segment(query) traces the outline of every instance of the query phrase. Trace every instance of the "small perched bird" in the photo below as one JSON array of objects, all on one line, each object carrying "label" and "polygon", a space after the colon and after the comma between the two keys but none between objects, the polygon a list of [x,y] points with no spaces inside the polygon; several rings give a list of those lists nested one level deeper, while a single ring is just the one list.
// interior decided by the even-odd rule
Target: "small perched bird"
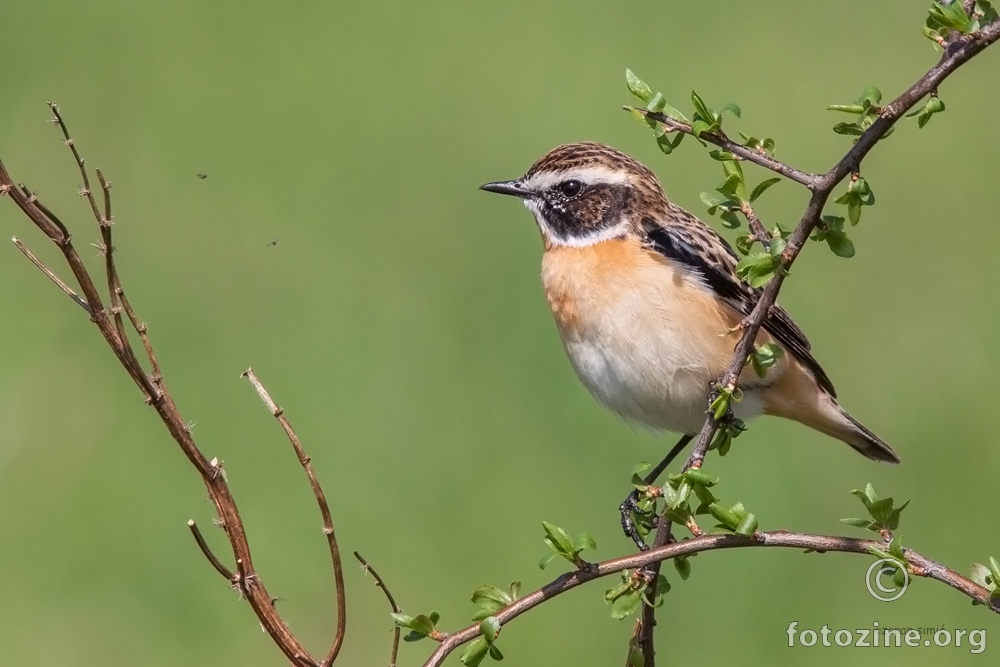
[{"label": "small perched bird", "polygon": [[[705,421],[708,391],[730,365],[738,336],[728,335],[752,310],[761,292],[741,281],[734,270],[739,258],[729,244],[697,217],[668,201],[654,172],[625,154],[603,144],[586,142],[559,146],[544,155],[519,179],[484,184],[482,190],[518,197],[533,214],[543,239],[542,284],[566,352],[581,381],[599,402],[627,421],[688,435],[696,433]],[[789,418],[842,441],[870,459],[899,463],[896,451],[839,406],[832,383],[811,352],[808,339],[783,308],[774,305],[754,343],[775,343],[785,351],[763,378],[747,367],[737,381],[743,398],[731,406],[736,417],[746,420],[761,414]]]}]

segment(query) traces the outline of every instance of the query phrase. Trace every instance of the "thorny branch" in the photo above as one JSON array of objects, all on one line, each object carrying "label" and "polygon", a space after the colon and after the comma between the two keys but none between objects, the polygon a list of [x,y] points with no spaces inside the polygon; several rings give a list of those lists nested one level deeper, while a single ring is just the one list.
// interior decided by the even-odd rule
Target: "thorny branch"
[{"label": "thorny branch", "polygon": [[[146,325],[138,319],[125,294],[114,259],[112,204],[110,195],[111,185],[98,169],[96,174],[102,190],[103,208],[97,204],[86,165],[56,105],[48,103],[53,115],[52,122],[59,127],[79,169],[83,183],[80,194],[86,197],[101,234],[100,250],[103,256],[109,306],[105,306],[94,280],[72,243],[72,237],[65,224],[26,187],[14,181],[0,161],[0,195],[8,195],[26,216],[60,249],[79,287],[80,295],[63,281],[19,240],[13,239],[14,244],[31,262],[87,312],[116,357],[139,388],[148,404],[152,406],[184,454],[199,473],[218,512],[217,524],[225,530],[236,566],[235,574],[213,553],[194,521],[188,524],[199,547],[214,568],[247,599],[264,629],[294,665],[331,665],[343,640],[345,621],[343,573],[328,506],[308,459],[290,426],[251,372],[246,372],[262,397],[282,424],[309,479],[319,503],[334,565],[337,595],[337,632],[331,650],[321,662],[314,659],[281,619],[253,564],[245,530],[220,461],[216,458],[209,460],[197,446],[171,395],[163,383],[159,364],[148,336]],[[141,340],[150,372],[146,371],[134,352],[122,315],[123,311]]]}]

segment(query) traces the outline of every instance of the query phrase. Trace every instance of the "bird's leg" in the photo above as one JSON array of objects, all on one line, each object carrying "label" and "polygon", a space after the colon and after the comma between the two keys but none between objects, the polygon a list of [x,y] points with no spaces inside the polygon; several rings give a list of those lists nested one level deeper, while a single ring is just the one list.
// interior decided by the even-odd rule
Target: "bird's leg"
[{"label": "bird's leg", "polygon": [[[622,528],[625,535],[634,541],[639,550],[645,551],[649,548],[640,535],[635,523],[635,516],[643,513],[638,504],[640,493],[638,489],[634,489],[619,506]],[[652,485],[663,472],[692,439],[694,435],[684,435],[679,440],[661,461],[646,476],[643,480],[644,485]],[[655,526],[655,515],[651,524]]]}]

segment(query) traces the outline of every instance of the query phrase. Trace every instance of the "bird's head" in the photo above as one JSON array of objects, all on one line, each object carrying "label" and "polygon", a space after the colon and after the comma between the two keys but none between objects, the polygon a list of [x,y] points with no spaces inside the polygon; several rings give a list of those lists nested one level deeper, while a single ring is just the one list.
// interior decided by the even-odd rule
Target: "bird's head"
[{"label": "bird's head", "polygon": [[519,197],[533,214],[546,244],[556,246],[586,246],[623,235],[639,225],[641,216],[659,217],[665,209],[666,201],[658,180],[651,170],[622,152],[600,143],[585,142],[558,146],[542,156],[522,177],[513,180],[487,183],[481,189],[491,192]]}]

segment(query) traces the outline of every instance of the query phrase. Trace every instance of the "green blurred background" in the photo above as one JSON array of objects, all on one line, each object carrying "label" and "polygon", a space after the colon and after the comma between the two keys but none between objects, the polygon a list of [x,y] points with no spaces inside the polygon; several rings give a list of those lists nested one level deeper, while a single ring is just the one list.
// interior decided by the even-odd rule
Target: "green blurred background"
[{"label": "green blurred background", "polygon": [[[538,286],[540,246],[530,215],[514,202],[478,192],[480,183],[520,175],[544,150],[584,138],[612,143],[654,167],[674,200],[704,216],[698,194],[721,181],[719,167],[691,142],[667,158],[625,112],[624,67],[629,66],[684,110],[692,87],[712,103],[739,102],[745,118],[730,125],[777,139],[778,156],[806,170],[824,170],[848,148],[825,104],[852,100],[869,83],[893,97],[939,57],[920,32],[925,2],[700,3],[512,2],[303,2],[257,7],[235,2],[9,2],[3,11],[0,158],[72,225],[81,252],[98,269],[95,226],[76,191],[79,175],[48,118],[45,99],[58,101],[84,155],[113,179],[120,267],[132,301],[149,326],[170,386],[203,451],[224,460],[263,577],[294,631],[321,654],[332,635],[331,576],[314,501],[286,441],[239,372],[251,364],[289,414],[325,483],[343,550],[359,550],[378,568],[406,611],[439,610],[446,630],[468,624],[473,586],[520,579],[530,591],[555,575],[537,570],[543,519],[596,536],[600,559],[628,553],[615,513],[636,461],[657,459],[673,439],[630,430],[597,406],[572,374]],[[913,499],[900,531],[907,544],[960,570],[1000,550],[987,509],[998,502],[996,429],[981,417],[992,413],[1000,312],[991,264],[1000,233],[986,201],[996,181],[993,109],[1000,103],[1000,47],[976,59],[941,88],[949,110],[919,132],[911,119],[871,155],[864,169],[880,200],[853,233],[859,253],[850,261],[810,245],[781,298],[807,332],[848,408],[899,449],[902,467],[874,465],[833,441],[789,423],[760,422],[708,470],[723,476],[722,495],[755,510],[765,528],[852,534],[838,519],[862,510],[848,491],[871,480],[881,494]],[[0,664],[123,665],[282,664],[282,658],[245,606],[205,562],[184,526],[191,516],[207,527],[214,514],[200,481],[80,311],[8,245],[0,262],[0,591]],[[925,665],[984,663],[964,648],[895,649],[787,648],[786,627],[946,626],[1000,631],[995,618],[940,584],[920,581],[892,605],[873,601],[864,588],[865,557],[759,550],[701,555],[688,582],[676,582],[659,617],[660,662],[681,665],[707,654],[714,663]],[[565,595],[509,625],[500,642],[510,664],[621,664],[632,623],[610,620],[601,582]],[[351,560],[346,563],[350,622],[342,664],[383,664],[391,641],[385,600]],[[9,202],[0,202],[0,234],[22,238],[68,277],[52,247]],[[761,200],[764,220],[793,225],[806,201],[805,190],[784,182]],[[400,664],[421,664],[432,646],[403,645]]]}]

